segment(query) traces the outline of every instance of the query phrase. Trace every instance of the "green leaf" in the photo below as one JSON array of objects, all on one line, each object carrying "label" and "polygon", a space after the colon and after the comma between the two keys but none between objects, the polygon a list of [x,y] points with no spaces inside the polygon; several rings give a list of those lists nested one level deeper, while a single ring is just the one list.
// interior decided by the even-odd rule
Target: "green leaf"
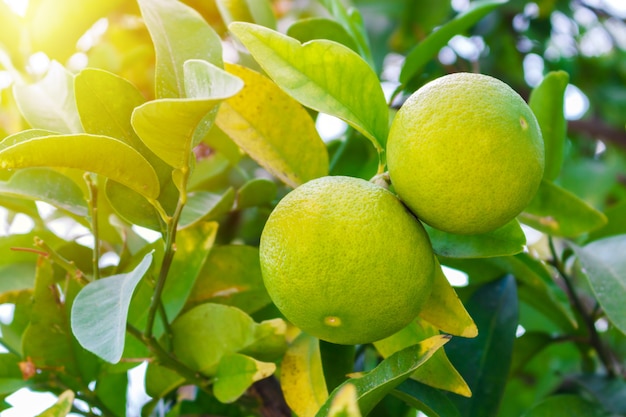
[{"label": "green leaf", "polygon": [[[456,369],[452,366],[443,349],[434,353],[432,357],[412,374],[411,378],[433,387],[445,390],[468,397],[471,396],[471,392],[466,383]],[[374,345],[378,351],[383,357],[387,357],[399,351],[408,347],[419,343],[429,337],[439,334],[439,331],[433,326],[419,319],[417,319],[400,331],[389,337],[374,343]]]},{"label": "green leaf", "polygon": [[592,232],[589,237],[590,240],[595,240],[613,235],[626,234],[626,200],[625,200],[608,208],[604,211],[607,219],[607,224],[603,227]]},{"label": "green leaf", "polygon": [[352,384],[356,387],[359,406],[362,414],[367,415],[383,398],[411,375],[416,370],[421,366],[442,346],[450,340],[451,336],[445,335],[437,335],[393,354],[381,362],[375,369],[360,377],[350,379],[333,391],[316,415],[319,417],[326,416],[334,398],[346,384]]},{"label": "green leaf", "polygon": [[426,413],[430,417],[461,417],[460,412],[447,396],[441,391],[419,382],[413,379],[407,379],[398,386],[391,394],[404,401],[409,405]]},{"label": "green leaf", "polygon": [[82,190],[74,182],[64,175],[54,170],[45,168],[27,168],[16,172],[7,182],[0,182],[0,194],[13,197],[24,198],[38,201],[42,201],[69,212],[78,216],[88,216],[88,208]]},{"label": "green leaf", "polygon": [[545,348],[555,340],[547,333],[534,331],[527,331],[521,336],[515,339],[511,367],[511,374],[512,374],[522,371],[525,366],[534,356]]},{"label": "green leaf", "polygon": [[312,17],[299,20],[293,23],[287,30],[287,35],[298,40],[302,43],[317,39],[325,39],[337,42],[344,45],[354,51],[358,53],[358,47],[354,39],[341,24],[334,20],[320,17]]},{"label": "green leaf", "polygon": [[[128,187],[150,199],[155,199],[159,194],[159,181],[153,168],[144,157],[131,147],[119,140],[104,136],[85,134],[70,135],[42,136],[22,141],[12,146],[0,147],[0,169],[11,169],[33,167],[54,167],[75,168],[100,174],[116,181]],[[16,140],[23,133],[19,133],[5,139],[2,144],[8,141]],[[115,155],[115,158],[103,158],[102,155]]]},{"label": "green leaf", "polygon": [[88,68],[77,74],[74,80],[74,85],[77,107],[82,125],[87,133],[109,136],[121,140],[130,145],[149,159],[148,149],[133,131],[130,119],[133,109],[146,101],[140,91],[128,81],[117,75],[100,69]]},{"label": "green leaf", "polygon": [[[28,385],[29,383],[23,375],[20,369],[19,362],[21,362],[21,358],[13,353],[0,353],[0,396],[10,394]],[[4,329],[3,327],[2,332],[3,339],[5,338]]]},{"label": "green leaf", "polygon": [[303,44],[292,38],[266,28],[251,24],[235,22],[228,27],[246,47],[269,75],[282,89],[304,105],[318,111],[340,118],[368,137],[379,152],[383,149],[387,138],[389,121],[388,110],[384,95],[378,79],[374,72],[361,57],[345,46],[328,40],[316,40]]},{"label": "green leaf", "polygon": [[551,273],[543,262],[525,253],[511,257],[495,258],[490,259],[491,264],[499,267],[503,273],[509,273],[515,276],[518,281],[518,292],[519,298],[540,312],[548,319],[557,325],[567,333],[577,328],[577,321],[570,304],[568,297],[561,287],[556,283]]},{"label": "green leaf", "polygon": [[33,263],[11,263],[7,265],[0,266],[0,295],[11,291],[17,291],[32,288],[34,280],[35,266]]},{"label": "green leaf", "polygon": [[142,140],[154,153],[171,166],[177,169],[189,166],[194,135],[195,130],[206,115],[220,104],[219,100],[162,99],[148,102],[136,108],[133,113],[132,120],[133,127]]},{"label": "green leaf", "polygon": [[49,260],[40,257],[37,267],[30,322],[23,335],[22,342],[23,355],[30,358],[38,368],[52,368],[61,367],[68,375],[80,375],[80,368],[79,346],[73,342],[68,315],[66,309],[66,304],[61,300],[62,295],[55,281],[53,267]]},{"label": "green leaf", "polygon": [[107,181],[104,189],[107,199],[115,213],[130,224],[139,226],[160,232],[162,231],[162,224],[161,217],[153,204],[145,198],[131,189],[114,181]]},{"label": "green leaf", "polygon": [[223,20],[226,25],[234,21],[256,23],[263,26],[274,29],[276,28],[276,19],[274,15],[270,1],[266,0],[216,0],[216,4]]},{"label": "green leaf", "polygon": [[182,98],[186,96],[184,68],[183,67],[185,62],[191,59],[204,60],[222,68],[222,51],[221,40],[215,32],[206,22],[199,13],[192,8],[178,1],[172,0],[139,0],[138,2],[145,22],[154,43],[156,52],[156,98]]},{"label": "green leaf", "polygon": [[313,417],[329,396],[324,378],[319,347],[319,340],[302,332],[292,343],[283,357],[280,379],[283,392],[287,403],[294,413],[300,417]]},{"label": "green leaf", "polygon": [[231,354],[223,357],[218,366],[214,381],[213,392],[216,398],[223,403],[231,403],[237,400],[254,382],[272,375],[276,369],[275,363],[260,362],[248,356],[240,354]]},{"label": "green leaf", "polygon": [[577,395],[569,394],[562,394],[549,397],[540,402],[522,416],[525,417],[606,417],[608,414],[597,405]]},{"label": "green leaf", "polygon": [[596,297],[609,319],[622,333],[626,334],[626,316],[624,312],[624,301],[626,297],[626,257],[615,255],[626,253],[626,235],[615,236],[595,241],[581,248],[573,244],[570,244],[581,264]]},{"label": "green leaf", "polygon": [[215,220],[227,213],[230,212],[235,201],[235,192],[233,188],[229,188],[223,194],[219,194],[201,191],[188,194],[188,198],[187,203],[183,209],[179,223],[180,228],[190,227],[201,221]]},{"label": "green leaf", "polygon": [[[217,115],[216,124],[253,159],[275,176],[293,188],[308,181],[328,174],[328,157],[326,149],[316,129],[313,121],[304,108],[281,90],[270,80],[256,72],[241,66],[226,65],[229,72],[244,80],[245,86],[240,93],[224,102]],[[294,146],[293,138],[297,138],[297,146]]]},{"label": "green leaf", "polygon": [[127,372],[111,373],[106,372],[99,376],[96,382],[96,387],[95,391],[98,398],[114,413],[115,417],[126,417],[127,397],[129,385],[129,380]]},{"label": "green leaf", "polygon": [[248,355],[260,360],[267,361],[276,361],[281,358],[287,349],[286,335],[287,331],[287,324],[283,319],[277,318],[263,321],[256,326],[254,337],[255,339],[253,343],[241,350],[241,353]]},{"label": "green leaf", "polygon": [[189,168],[192,148],[202,140],[204,133],[196,136],[196,130],[199,126],[204,129],[201,124],[210,113],[225,99],[237,93],[243,86],[242,81],[208,62],[199,60],[190,60],[184,63],[184,71],[186,83],[185,90],[186,99],[161,99],[148,102],[136,108],[132,115],[132,126],[143,141],[157,156],[173,167],[180,170]]},{"label": "green leaf", "polygon": [[539,85],[532,90],[529,100],[529,104],[537,119],[541,129],[545,148],[545,161],[544,178],[548,180],[554,180],[559,174],[563,162],[565,146],[565,140],[567,124],[565,119],[564,108],[564,100],[565,92],[569,79],[569,74],[564,71],[554,71],[547,74],[543,79]]},{"label": "green leaf", "polygon": [[614,415],[622,415],[626,414],[626,382],[623,378],[617,377],[608,377],[605,375],[588,373],[573,377],[573,382],[583,388],[587,393],[592,395],[603,408]]},{"label": "green leaf", "polygon": [[65,417],[71,412],[75,395],[73,391],[67,390],[60,394],[56,403],[52,406],[36,416],[37,417]]},{"label": "green leaf", "polygon": [[322,5],[324,5],[329,12],[346,30],[351,36],[357,44],[357,52],[373,67],[373,60],[367,36],[362,17],[359,12],[359,10],[353,7],[347,10],[346,9],[340,0],[321,0]]},{"label": "green leaf", "polygon": [[225,355],[238,352],[253,343],[256,325],[252,319],[242,311],[236,308],[218,304],[206,303],[193,308],[176,319],[171,325],[173,336],[172,340],[174,352],[181,361],[192,368],[208,375],[215,375],[219,362]]},{"label": "green leaf", "polygon": [[584,233],[592,231],[601,227],[607,223],[606,216],[570,192],[544,179],[531,203],[519,217],[522,222],[538,230],[553,236],[570,237],[576,237]]},{"label": "green leaf", "polygon": [[410,51],[406,56],[400,75],[400,82],[405,85],[417,75],[430,59],[437,55],[441,48],[445,46],[452,37],[463,32],[475,24],[489,13],[501,5],[507,3],[509,0],[482,0],[472,2],[470,8],[434,31],[425,39]]},{"label": "green leaf", "polygon": [[185,382],[185,378],[181,376],[176,372],[168,368],[159,365],[156,363],[152,362],[147,365],[145,380],[145,385],[147,394],[154,398],[161,398],[181,385]]},{"label": "green leaf", "polygon": [[479,332],[477,337],[473,339],[456,338],[447,346],[446,351],[452,363],[464,378],[472,391],[472,398],[454,396],[449,397],[461,412],[462,416],[472,417],[477,416],[485,417],[497,416],[499,406],[504,390],[509,372],[516,329],[518,324],[518,306],[516,286],[514,278],[508,275],[503,278],[480,287],[466,303],[466,307],[478,326]]},{"label": "green leaf", "polygon": [[473,258],[492,257],[512,255],[522,252],[526,243],[526,237],[518,221],[515,219],[505,225],[489,233],[474,235],[459,235],[441,231],[424,224],[432,243],[435,253],[442,256],[453,258]]},{"label": "green leaf", "polygon": [[250,314],[257,311],[271,302],[268,294],[264,287],[261,273],[258,248],[244,245],[229,245],[227,246],[217,246],[212,249],[197,279],[185,306],[186,310],[203,303],[209,302],[235,306]]},{"label": "green leaf", "polygon": [[216,125],[214,124],[210,131],[206,135],[202,141],[211,149],[220,153],[227,158],[231,165],[235,166],[242,159],[243,153],[239,147],[235,144],[231,138]]},{"label": "green leaf", "polygon": [[202,222],[179,231],[176,237],[176,255],[173,260],[163,291],[162,300],[167,316],[171,320],[180,313],[188,297],[213,245],[218,228],[218,222]]},{"label": "green leaf", "polygon": [[83,347],[110,363],[117,363],[121,359],[124,348],[128,310],[132,295],[136,286],[151,266],[152,260],[152,251],[129,273],[119,274],[91,282],[78,293],[71,310],[71,323],[73,333]]},{"label": "green leaf", "polygon": [[331,391],[345,381],[354,370],[355,350],[355,345],[342,345],[320,340],[319,347],[325,380],[327,388]]},{"label": "green leaf", "polygon": [[59,62],[53,62],[45,77],[38,82],[30,85],[24,84],[15,84],[13,88],[15,99],[23,116],[33,128],[42,129],[65,134],[73,134],[83,132],[74,97],[74,76],[67,71]]},{"label": "green leaf", "polygon": [[332,401],[328,415],[330,417],[362,417],[358,405],[356,387],[352,384],[346,384],[336,394]]},{"label": "green leaf", "polygon": [[[172,168],[153,153],[136,134],[131,124],[131,117],[135,108],[143,104],[145,100],[140,91],[128,81],[112,73],[97,69],[85,69],[76,76],[74,85],[77,105],[83,127],[87,133],[109,136],[119,139],[137,150],[150,164],[159,178],[160,192],[158,200],[165,211],[172,216],[178,199],[178,193],[172,182]],[[130,223],[160,231],[160,216],[152,203],[125,186],[113,181],[107,181],[105,191],[108,201],[117,214]]]},{"label": "green leaf", "polygon": [[237,208],[240,209],[270,204],[276,197],[277,193],[277,186],[275,182],[261,178],[256,178],[247,182],[238,190],[237,201]]},{"label": "green leaf", "polygon": [[445,276],[437,258],[435,256],[436,266],[431,295],[420,312],[419,317],[447,333],[464,337],[474,337],[478,334],[478,330],[472,318],[463,305],[455,291]]}]

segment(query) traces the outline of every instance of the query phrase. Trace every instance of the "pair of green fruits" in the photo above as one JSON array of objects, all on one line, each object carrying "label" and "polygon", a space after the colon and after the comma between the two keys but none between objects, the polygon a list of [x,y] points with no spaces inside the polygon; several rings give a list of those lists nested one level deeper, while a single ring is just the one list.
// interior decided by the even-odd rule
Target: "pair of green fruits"
[{"label": "pair of green fruits", "polygon": [[515,218],[532,199],[541,181],[544,167],[544,147],[540,129],[532,111],[520,96],[506,84],[492,77],[476,74],[458,73],[439,78],[425,85],[408,99],[394,118],[387,143],[387,159],[389,174],[395,194],[378,185],[358,178],[331,176],[315,179],[295,189],[282,199],[270,216],[261,235],[260,258],[264,283],[273,302],[289,321],[310,334],[327,341],[342,344],[359,344],[373,342],[389,336],[413,321],[430,295],[436,263],[428,236],[420,221],[440,230],[457,234],[478,234],[493,231]]}]

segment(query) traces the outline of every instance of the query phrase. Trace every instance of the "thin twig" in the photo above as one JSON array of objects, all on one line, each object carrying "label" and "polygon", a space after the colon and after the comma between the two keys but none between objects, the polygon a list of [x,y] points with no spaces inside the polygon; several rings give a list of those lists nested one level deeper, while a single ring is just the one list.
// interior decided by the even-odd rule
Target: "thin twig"
[{"label": "thin twig", "polygon": [[587,328],[589,335],[589,343],[597,353],[609,376],[613,377],[619,373],[611,356],[602,342],[596,328],[592,317],[583,305],[569,276],[566,271],[564,266],[557,253],[554,244],[553,238],[550,236],[548,240],[550,250],[555,268],[565,283],[569,297],[574,307],[580,314]]},{"label": "thin twig", "polygon": [[94,280],[98,280],[100,276],[99,271],[100,248],[98,220],[98,192],[97,185],[93,180],[90,173],[85,173],[83,177],[87,185],[89,192],[89,206],[90,212],[92,233],[94,238],[94,244],[92,260],[93,266],[93,276]]}]

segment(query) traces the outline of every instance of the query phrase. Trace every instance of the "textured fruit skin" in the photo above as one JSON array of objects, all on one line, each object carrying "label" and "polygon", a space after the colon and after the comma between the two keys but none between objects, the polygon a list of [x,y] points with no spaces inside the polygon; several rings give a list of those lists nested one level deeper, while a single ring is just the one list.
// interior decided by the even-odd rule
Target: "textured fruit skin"
[{"label": "textured fruit skin", "polygon": [[382,187],[357,178],[335,176],[316,179],[298,187],[281,200],[268,219],[262,234],[260,244],[260,257],[262,274],[267,291],[275,304],[288,320],[306,332],[326,341],[341,344],[363,344],[382,339],[398,331],[415,318],[430,294],[434,272],[434,257],[428,237],[422,226],[394,195]]},{"label": "textured fruit skin", "polygon": [[392,123],[387,145],[387,159],[389,174],[395,191],[420,220],[440,230],[460,234],[477,234],[492,231],[512,220],[528,205],[538,189],[544,171],[544,146],[537,120],[526,102],[512,89],[500,80],[482,74],[456,73],[439,78],[423,86],[404,103]]}]

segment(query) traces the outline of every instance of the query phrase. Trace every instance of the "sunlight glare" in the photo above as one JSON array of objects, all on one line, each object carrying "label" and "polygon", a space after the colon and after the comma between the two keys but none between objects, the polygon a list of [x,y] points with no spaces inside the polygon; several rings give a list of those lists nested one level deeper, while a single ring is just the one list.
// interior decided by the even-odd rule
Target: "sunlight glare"
[{"label": "sunlight glare", "polygon": [[8,5],[10,9],[18,15],[22,17],[24,17],[28,8],[28,6],[29,0],[4,0],[4,2]]},{"label": "sunlight glare", "polygon": [[466,273],[459,270],[442,265],[442,269],[446,277],[451,285],[455,287],[466,287],[469,283],[469,278]]},{"label": "sunlight glare", "polygon": [[577,120],[583,117],[589,108],[589,100],[585,94],[577,87],[569,83],[566,88],[565,97],[565,116],[567,120]]},{"label": "sunlight glare", "polygon": [[0,90],[4,89],[8,87],[12,84],[13,81],[11,75],[8,71],[0,71]]},{"label": "sunlight glare", "polygon": [[6,401],[14,407],[2,412],[2,417],[21,417],[31,415],[36,415],[54,404],[57,399],[53,394],[49,393],[34,392],[26,388],[23,388],[6,397]]},{"label": "sunlight glare", "polygon": [[336,139],[340,137],[346,132],[348,125],[342,120],[333,116],[327,115],[329,114],[319,113],[316,122],[316,127],[319,133],[323,140],[327,142],[331,140]]}]

